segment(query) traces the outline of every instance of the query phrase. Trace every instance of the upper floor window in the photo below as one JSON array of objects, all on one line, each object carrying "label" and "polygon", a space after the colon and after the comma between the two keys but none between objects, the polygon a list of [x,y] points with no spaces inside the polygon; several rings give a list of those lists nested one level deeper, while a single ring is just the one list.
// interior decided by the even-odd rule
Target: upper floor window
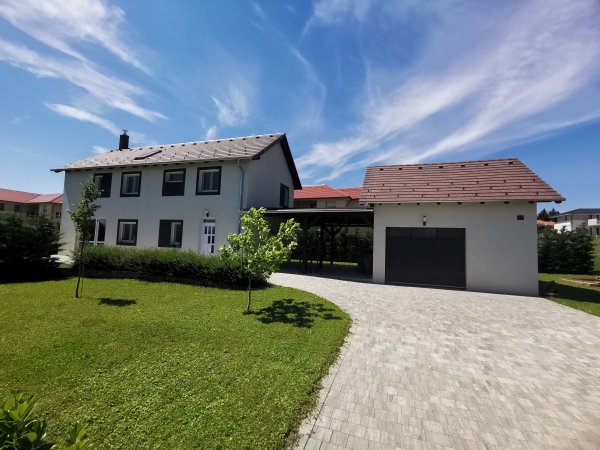
[{"label": "upper floor window", "polygon": [[284,208],[288,208],[289,206],[289,187],[283,184],[280,184],[280,206]]},{"label": "upper floor window", "polygon": [[14,204],[14,212],[16,213],[20,213],[21,211],[21,205],[16,204],[15,206]]},{"label": "upper floor window", "polygon": [[56,218],[61,218],[61,212],[56,212]]},{"label": "upper floor window", "polygon": [[164,172],[162,196],[183,196],[185,189],[185,176],[186,172],[185,169],[178,169],[174,170],[165,170]]},{"label": "upper floor window", "polygon": [[326,202],[326,208],[336,208],[336,203],[335,201],[333,202]]},{"label": "upper floor window", "polygon": [[118,228],[117,245],[131,245],[135,246],[137,241],[137,230],[138,220],[125,220],[119,219],[118,224]]},{"label": "upper floor window", "polygon": [[93,179],[97,189],[101,191],[100,198],[109,198],[111,194],[112,173],[104,173],[102,174],[94,174]]},{"label": "upper floor window", "polygon": [[196,193],[198,195],[216,195],[220,194],[221,174],[221,167],[209,167],[205,168],[198,168],[197,188]]},{"label": "upper floor window", "polygon": [[0,203],[0,211],[4,211],[4,203]]},{"label": "upper floor window", "polygon": [[141,180],[142,172],[129,172],[122,174],[121,191],[121,197],[129,197],[140,196],[141,186]]}]

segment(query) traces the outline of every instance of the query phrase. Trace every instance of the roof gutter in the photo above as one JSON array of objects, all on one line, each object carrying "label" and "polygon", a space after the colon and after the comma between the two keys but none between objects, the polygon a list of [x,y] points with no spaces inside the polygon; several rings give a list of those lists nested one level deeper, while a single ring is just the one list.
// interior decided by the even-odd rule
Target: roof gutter
[{"label": "roof gutter", "polygon": [[239,214],[238,223],[238,234],[242,233],[241,232],[241,227],[242,209],[243,187],[244,170],[243,169],[240,163],[240,158],[237,158],[237,164],[240,170],[240,183],[239,204],[239,211],[238,216]]}]

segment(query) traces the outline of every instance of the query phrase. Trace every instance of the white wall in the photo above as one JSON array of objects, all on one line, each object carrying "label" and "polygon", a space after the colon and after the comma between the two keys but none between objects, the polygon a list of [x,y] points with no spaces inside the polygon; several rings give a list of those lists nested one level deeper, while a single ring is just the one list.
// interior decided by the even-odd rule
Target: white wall
[{"label": "white wall", "polygon": [[[522,200],[506,204],[502,202],[470,203],[443,203],[439,205],[435,203],[407,204],[376,204],[374,208],[374,254],[373,281],[384,284],[385,278],[386,227],[423,227],[422,220],[423,216],[427,216],[427,227],[438,228],[466,228],[466,289],[472,291],[533,296],[538,296],[537,243],[537,220],[536,205]],[[517,215],[524,215],[524,220],[517,220]]]},{"label": "white wall", "polygon": [[247,207],[256,207],[279,208],[280,198],[280,185],[283,184],[289,187],[289,207],[292,208],[294,204],[294,191],[293,180],[290,172],[282,149],[279,142],[256,160],[251,160],[247,172],[244,176],[248,178],[247,197]]}]

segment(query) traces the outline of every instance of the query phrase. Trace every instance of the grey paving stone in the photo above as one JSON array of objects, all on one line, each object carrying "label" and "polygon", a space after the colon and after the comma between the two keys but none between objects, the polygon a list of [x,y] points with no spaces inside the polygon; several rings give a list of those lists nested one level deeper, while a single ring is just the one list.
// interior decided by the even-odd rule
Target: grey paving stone
[{"label": "grey paving stone", "polygon": [[297,448],[305,450],[319,444],[321,450],[340,450],[354,448],[373,450],[485,449],[546,450],[564,448],[600,450],[600,318],[539,298],[379,285],[286,274],[274,274],[270,282],[310,291],[337,304],[351,315],[354,324],[339,359],[325,378],[315,414],[305,422]]}]

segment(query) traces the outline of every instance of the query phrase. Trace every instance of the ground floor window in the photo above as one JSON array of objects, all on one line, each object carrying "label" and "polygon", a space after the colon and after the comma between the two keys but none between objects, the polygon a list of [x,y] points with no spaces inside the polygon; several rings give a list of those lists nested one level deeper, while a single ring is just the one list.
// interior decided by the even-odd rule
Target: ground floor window
[{"label": "ground floor window", "polygon": [[204,220],[202,228],[201,239],[201,253],[211,255],[215,255],[215,229],[216,227],[215,220]]},{"label": "ground floor window", "polygon": [[138,220],[120,219],[118,223],[118,230],[117,245],[131,245],[135,246],[137,241],[137,232]]},{"label": "ground floor window", "polygon": [[106,223],[106,218],[96,218],[95,221],[95,228],[94,235],[92,243],[94,245],[105,245]]},{"label": "ground floor window", "polygon": [[180,248],[182,245],[182,240],[183,220],[160,220],[159,232],[158,247],[175,247]]}]

